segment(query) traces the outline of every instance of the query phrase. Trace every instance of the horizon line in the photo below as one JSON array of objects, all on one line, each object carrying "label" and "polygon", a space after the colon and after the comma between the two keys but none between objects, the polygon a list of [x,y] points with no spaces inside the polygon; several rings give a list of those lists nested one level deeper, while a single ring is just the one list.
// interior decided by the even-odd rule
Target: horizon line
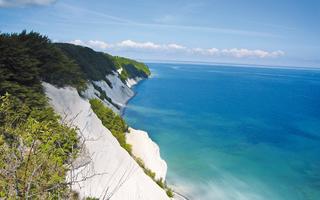
[{"label": "horizon line", "polygon": [[301,69],[312,70],[320,70],[320,66],[309,66],[307,67],[291,65],[286,65],[266,64],[248,63],[244,63],[224,62],[204,61],[180,60],[165,60],[159,59],[161,60],[147,59],[142,59],[136,58],[136,60],[141,61],[147,63],[154,63],[173,64],[190,64],[209,65],[215,66],[218,65],[229,65],[232,67],[251,67],[270,68],[279,68],[294,69],[298,69],[303,70]]}]

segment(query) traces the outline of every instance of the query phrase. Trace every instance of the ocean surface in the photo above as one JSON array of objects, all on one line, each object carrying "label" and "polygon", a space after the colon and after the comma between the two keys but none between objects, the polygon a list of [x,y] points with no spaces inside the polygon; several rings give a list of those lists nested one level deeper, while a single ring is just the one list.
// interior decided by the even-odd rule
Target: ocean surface
[{"label": "ocean surface", "polygon": [[160,146],[161,154],[168,164],[167,182],[176,190],[192,199],[209,200],[320,200],[320,70],[252,67],[254,66],[212,66],[188,64],[159,64],[151,63],[152,78],[144,81],[134,88],[136,95],[129,103],[124,115],[129,125],[137,129],[146,130],[150,136]]}]

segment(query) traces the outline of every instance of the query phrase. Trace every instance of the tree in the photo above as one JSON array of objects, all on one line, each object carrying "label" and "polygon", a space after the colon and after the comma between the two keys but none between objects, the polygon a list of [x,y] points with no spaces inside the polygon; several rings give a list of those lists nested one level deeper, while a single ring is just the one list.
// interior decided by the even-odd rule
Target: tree
[{"label": "tree", "polygon": [[64,124],[60,124],[58,116],[48,107],[44,109],[32,109],[24,104],[18,99],[8,95],[0,97],[0,193],[0,197],[16,199],[16,198],[33,199],[64,198],[70,194],[68,184],[65,180],[66,172],[70,169],[71,163],[75,157],[78,151],[78,137],[75,129],[70,128]]}]

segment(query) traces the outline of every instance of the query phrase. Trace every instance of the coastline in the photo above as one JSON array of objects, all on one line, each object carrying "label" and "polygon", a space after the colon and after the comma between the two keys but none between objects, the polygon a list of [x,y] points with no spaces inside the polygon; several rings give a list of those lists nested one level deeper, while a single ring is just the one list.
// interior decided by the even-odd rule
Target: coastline
[{"label": "coastline", "polygon": [[[127,137],[128,143],[132,145],[133,155],[138,157],[142,159],[146,167],[154,172],[157,179],[161,179],[166,180],[167,169],[167,165],[166,161],[161,158],[160,149],[159,145],[151,139],[146,131],[142,130],[137,127],[133,127],[129,126],[129,129],[127,133]],[[136,80],[134,79],[130,81],[132,83],[129,85],[127,85],[131,91],[132,89],[133,95],[128,99],[127,99],[124,105],[120,110],[120,115],[123,117],[126,108],[130,100],[134,98],[137,93],[133,89],[138,85],[149,78],[144,79],[140,79]]]},{"label": "coastline", "polygon": [[92,197],[98,197],[104,199],[130,199],[155,199],[159,200],[170,199],[167,195],[165,190],[159,187],[143,170],[134,159],[124,148],[120,146],[117,140],[108,129],[104,126],[99,118],[94,114],[88,101],[80,96],[75,88],[69,87],[61,88],[57,88],[50,84],[44,82],[43,84],[47,96],[50,100],[50,105],[70,123],[81,131],[80,136],[84,142],[84,150],[74,163],[74,167],[67,175],[67,180],[71,179],[76,182],[72,186],[72,190],[76,191],[81,198]]},{"label": "coastline", "polygon": [[133,92],[133,95],[124,102],[124,106],[120,108],[119,112],[120,112],[119,114],[123,117],[125,113],[125,111],[129,102],[137,95],[137,92],[134,91],[134,88],[143,82],[149,79],[150,78],[143,78],[145,79],[141,79],[135,82],[137,83],[130,85],[130,88],[129,85],[127,85],[129,89]]},{"label": "coastline", "polygon": [[[133,152],[138,151],[139,153],[135,156],[137,156],[143,159],[146,165],[148,167],[156,172],[158,171],[159,172],[159,170],[153,170],[155,169],[160,169],[161,172],[161,160],[162,161],[163,161],[165,165],[166,170],[165,168],[164,176],[160,176],[156,174],[159,178],[163,178],[163,180],[166,180],[166,176],[168,169],[168,168],[167,164],[165,160],[161,158],[161,151],[160,147],[156,142],[152,140],[147,132],[143,130],[141,130],[137,127],[133,128],[130,125],[129,129],[129,133],[126,134],[141,134],[134,137],[138,138],[138,141],[134,141],[129,137],[128,143],[130,143],[133,147]],[[124,106],[120,110],[120,115],[123,117],[127,108],[128,103],[137,95],[137,93],[134,89],[140,84],[142,84],[142,82],[146,81],[150,78],[146,78],[138,81],[134,84],[129,87],[133,92],[133,96],[132,96],[125,102]],[[173,190],[174,197],[171,199],[178,200],[191,200],[190,198],[179,192],[175,190]],[[146,145],[154,144],[154,147],[146,151],[149,148],[142,149],[143,145],[142,146],[141,142],[145,142],[145,146]],[[153,155],[150,155],[150,150],[154,149],[156,152],[158,152]],[[151,161],[145,161],[147,160],[143,158],[149,157],[150,160],[150,157],[148,156],[152,156]],[[156,163],[160,165],[155,167],[152,165],[156,165]],[[147,164],[151,162],[154,163],[149,165]],[[139,147],[136,149],[135,151],[135,147]],[[163,172],[159,173],[163,174]]]}]

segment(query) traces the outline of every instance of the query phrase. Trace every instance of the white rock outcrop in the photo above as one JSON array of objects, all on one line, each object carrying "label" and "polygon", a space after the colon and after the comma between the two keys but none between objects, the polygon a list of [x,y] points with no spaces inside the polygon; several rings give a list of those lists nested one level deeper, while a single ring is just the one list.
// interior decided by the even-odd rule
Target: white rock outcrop
[{"label": "white rock outcrop", "polygon": [[129,128],[129,132],[127,135],[127,143],[131,144],[132,146],[132,153],[143,160],[145,166],[151,170],[151,171],[156,172],[156,179],[163,178],[161,179],[165,180],[167,169],[167,165],[165,161],[160,157],[160,151],[158,145],[150,139],[147,133],[147,132],[140,130],[136,130],[132,128]]},{"label": "white rock outcrop", "polygon": [[137,83],[142,80],[144,79],[138,77],[136,78],[130,78],[126,80],[126,85],[130,88],[137,84]]},{"label": "white rock outcrop", "polygon": [[[151,178],[147,176],[134,160],[119,144],[108,129],[103,126],[101,122],[92,110],[88,101],[80,97],[75,89],[68,87],[59,89],[47,83],[43,83],[46,94],[50,99],[51,104],[57,113],[68,120],[79,129],[79,134],[83,137],[85,150],[77,159],[75,163],[75,169],[69,173],[68,179],[73,179],[75,183],[71,188],[78,192],[81,198],[88,197],[95,197],[100,199],[123,200],[165,200],[170,199],[166,194]],[[131,140],[144,146],[142,153],[133,147],[135,151],[145,158],[146,165],[155,171],[159,169],[159,175],[165,177],[164,165],[158,153],[159,151],[155,145],[151,140],[146,139],[146,134],[142,138],[135,138],[137,134],[133,133]],[[120,102],[125,103],[125,98],[114,94],[113,100]],[[119,85],[116,79],[114,85],[115,87],[114,92]],[[144,153],[150,151],[150,156]],[[155,156],[155,163],[151,157]],[[156,163],[162,163],[158,167]],[[108,86],[100,85],[106,88]]]},{"label": "white rock outcrop", "polygon": [[[134,96],[134,92],[125,84],[119,78],[117,73],[113,74],[110,74],[105,77],[110,81],[111,85],[111,88],[107,83],[107,82],[103,80],[99,81],[93,81],[93,84],[101,88],[112,101],[114,103],[120,106],[120,110],[106,100],[103,100],[105,104],[116,112],[118,112],[122,110],[125,106],[127,102],[130,98]],[[94,98],[99,98],[100,92],[93,87],[93,86],[91,82],[88,86],[87,90],[85,90],[82,94],[85,98],[89,99]]]}]

